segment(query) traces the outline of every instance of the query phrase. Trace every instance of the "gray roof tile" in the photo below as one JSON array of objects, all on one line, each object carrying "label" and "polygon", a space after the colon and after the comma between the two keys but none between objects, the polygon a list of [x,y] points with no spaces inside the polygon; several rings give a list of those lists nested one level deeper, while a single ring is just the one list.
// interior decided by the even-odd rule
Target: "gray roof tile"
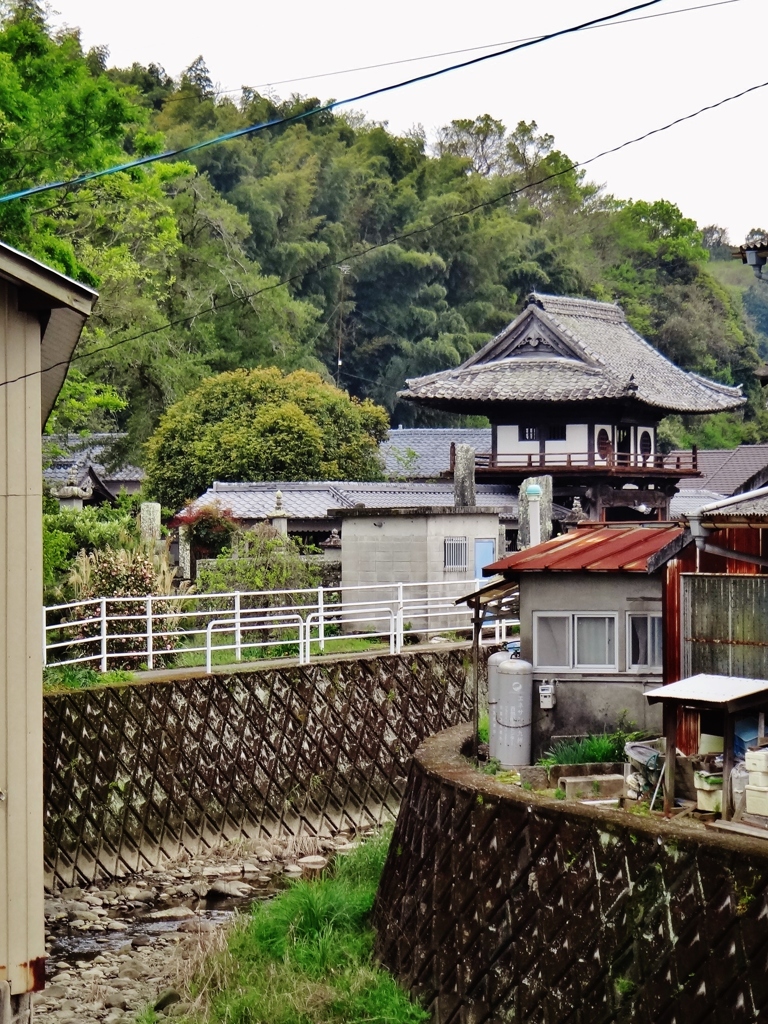
[{"label": "gray roof tile", "polygon": [[[274,509],[276,491],[281,490],[283,509],[291,519],[326,520],[330,518],[329,510],[351,508],[360,505],[370,508],[392,508],[449,507],[453,505],[453,486],[451,482],[414,482],[410,481],[364,482],[337,481],[331,482],[304,481],[278,482],[216,483],[187,508],[192,509],[215,503],[228,510],[238,519],[249,521],[265,519]],[[518,503],[515,491],[504,484],[479,484],[476,489],[478,507],[500,508],[502,520],[516,520],[518,512]],[[552,516],[559,521],[565,518],[567,510],[555,504]]]},{"label": "gray roof tile", "polygon": [[[401,396],[448,408],[452,402],[487,402],[594,401],[632,397],[648,406],[677,412],[702,413],[735,408],[746,402],[739,389],[713,382],[675,366],[631,328],[618,305],[534,293],[528,297],[523,313],[487,345],[458,368],[407,381],[408,386]],[[515,346],[528,340],[528,345],[518,351]]]},{"label": "gray roof tile", "polygon": [[698,452],[698,466],[703,476],[697,479],[681,480],[679,484],[680,489],[705,488],[728,496],[763,484],[763,478],[768,477],[768,444],[755,444],[753,445],[742,445],[734,449],[718,450],[703,450]]},{"label": "gray roof tile", "polygon": [[427,479],[436,478],[449,469],[451,443],[468,444],[479,452],[490,452],[492,447],[492,428],[409,428],[392,430],[379,449],[384,460],[385,474],[390,478]]}]

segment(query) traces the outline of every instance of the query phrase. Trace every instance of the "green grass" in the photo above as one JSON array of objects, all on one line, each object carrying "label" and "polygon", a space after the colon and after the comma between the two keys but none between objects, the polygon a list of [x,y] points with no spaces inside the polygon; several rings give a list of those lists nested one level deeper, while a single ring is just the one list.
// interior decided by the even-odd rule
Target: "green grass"
[{"label": "green grass", "polygon": [[489,713],[484,713],[479,716],[478,725],[478,737],[480,743],[489,743]]},{"label": "green grass", "polygon": [[621,762],[625,761],[624,745],[628,737],[626,733],[621,732],[556,742],[538,764],[547,766],[610,762]]},{"label": "green grass", "polygon": [[43,690],[47,693],[83,689],[99,686],[111,685],[130,682],[134,677],[131,672],[115,670],[103,673],[84,665],[68,665],[60,666],[52,665],[43,670]]},{"label": "green grass", "polygon": [[417,1024],[423,1024],[429,1017],[372,958],[374,934],[368,922],[387,851],[389,836],[381,836],[364,843],[349,855],[337,858],[333,872],[315,881],[299,881],[268,902],[255,904],[252,913],[233,927],[226,952],[220,955],[212,968],[203,971],[196,985],[206,1004],[206,1024]]}]

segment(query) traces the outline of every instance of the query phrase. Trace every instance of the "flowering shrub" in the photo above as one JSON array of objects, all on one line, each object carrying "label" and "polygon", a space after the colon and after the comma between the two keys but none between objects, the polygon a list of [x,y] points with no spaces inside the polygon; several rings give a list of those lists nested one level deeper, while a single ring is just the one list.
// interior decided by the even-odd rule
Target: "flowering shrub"
[{"label": "flowering shrub", "polygon": [[[108,663],[110,669],[137,668],[146,659],[147,639],[146,601],[139,599],[155,594],[169,592],[172,575],[168,569],[166,557],[157,555],[140,545],[132,548],[106,549],[90,552],[80,551],[70,575],[70,584],[81,601],[104,597],[111,598],[108,605],[107,641]],[[101,654],[101,625],[97,607],[77,605],[71,609],[69,621],[78,625],[63,625],[63,638],[74,640],[94,639],[73,649],[78,657]],[[175,618],[164,618],[171,610],[169,602],[154,601],[152,606],[153,618],[152,626],[154,662],[157,667],[172,663],[172,652],[178,647],[178,640],[174,633]]]}]

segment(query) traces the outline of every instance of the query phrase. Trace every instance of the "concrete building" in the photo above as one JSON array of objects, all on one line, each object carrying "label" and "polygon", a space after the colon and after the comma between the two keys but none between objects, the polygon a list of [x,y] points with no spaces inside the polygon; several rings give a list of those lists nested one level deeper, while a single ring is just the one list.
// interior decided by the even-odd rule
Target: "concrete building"
[{"label": "concrete building", "polygon": [[93,291],[0,242],[0,548],[2,563],[0,594],[0,820],[0,1024],[31,1020],[30,993],[44,986],[45,947],[43,909],[43,759],[42,655],[40,640],[40,616],[42,589],[42,518],[41,431],[62,386],[75,345],[97,297]]},{"label": "concrete building", "polygon": [[[403,596],[407,603],[404,616],[417,631],[447,630],[469,625],[466,611],[456,612],[452,601],[464,591],[473,590],[473,581],[481,579],[484,567],[495,561],[499,539],[499,509],[492,508],[438,507],[415,508],[358,508],[338,510],[343,519],[342,540],[342,587],[376,586],[373,590],[363,592],[360,599],[378,606],[392,606],[396,595],[394,584],[405,584]],[[458,587],[446,587],[446,608],[423,618],[416,607],[426,592],[419,584],[425,582],[463,585]]]}]

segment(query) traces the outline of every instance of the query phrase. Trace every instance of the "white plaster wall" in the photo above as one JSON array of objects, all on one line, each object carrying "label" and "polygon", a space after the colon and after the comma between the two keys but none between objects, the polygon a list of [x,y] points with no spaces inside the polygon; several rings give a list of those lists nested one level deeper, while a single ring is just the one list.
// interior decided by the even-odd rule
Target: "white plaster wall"
[{"label": "white plaster wall", "polygon": [[566,441],[545,441],[545,448],[546,454],[581,455],[580,459],[576,458],[571,460],[576,464],[587,464],[588,440],[588,429],[586,424],[567,424],[566,429]]},{"label": "white plaster wall", "polygon": [[513,425],[498,425],[497,430],[497,458],[503,462],[503,455],[539,455],[539,441],[519,441],[519,425]]}]

